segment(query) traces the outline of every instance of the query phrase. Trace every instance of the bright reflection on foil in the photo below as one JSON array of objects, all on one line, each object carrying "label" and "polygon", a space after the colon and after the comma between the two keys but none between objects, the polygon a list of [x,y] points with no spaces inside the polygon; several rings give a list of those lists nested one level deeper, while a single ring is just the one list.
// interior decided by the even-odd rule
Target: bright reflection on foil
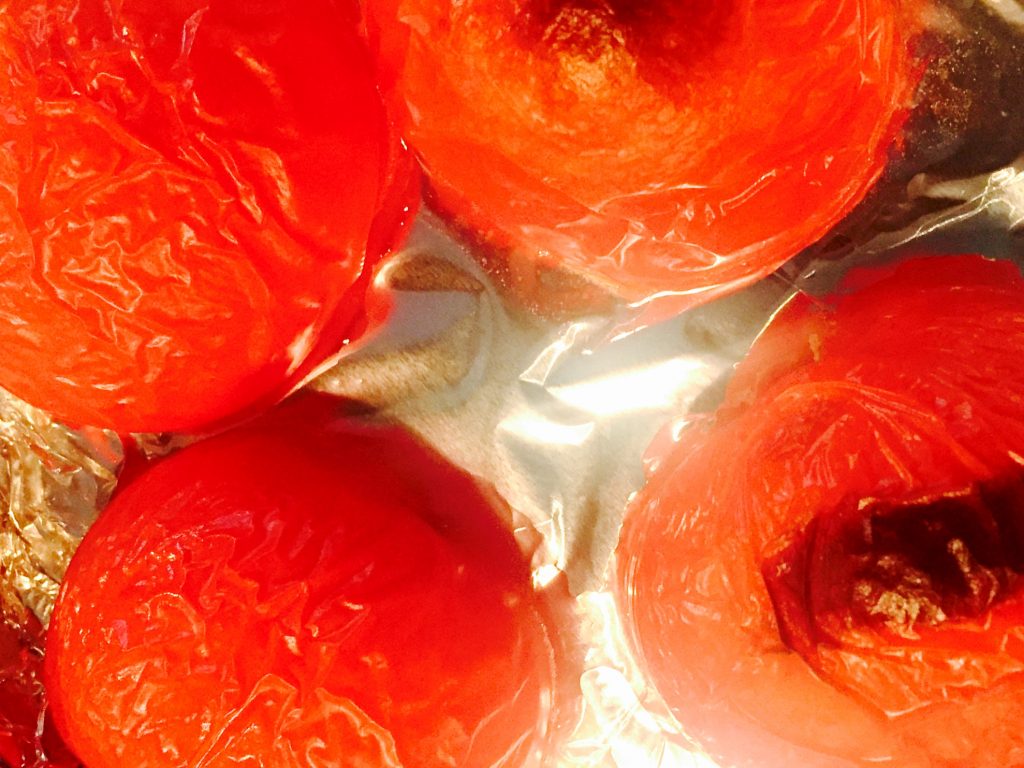
[{"label": "bright reflection on foil", "polygon": [[658,722],[644,709],[627,681],[617,670],[603,668],[586,671],[580,681],[585,701],[597,710],[600,732],[607,745],[607,751],[618,768],[718,768],[717,764],[702,754],[688,750],[668,740]]},{"label": "bright reflection on foil", "polygon": [[549,392],[561,402],[601,418],[629,412],[668,409],[677,401],[681,389],[706,386],[709,382],[708,366],[701,359],[687,358],[664,360],[643,368],[629,369],[598,378],[585,380],[570,384],[550,387]]},{"label": "bright reflection on foil", "polygon": [[586,337],[592,329],[589,323],[579,322],[567,326],[561,333],[546,349],[541,352],[528,369],[520,376],[520,380],[543,386],[565,355],[573,350],[582,338]]},{"label": "bright reflection on foil", "polygon": [[562,570],[556,566],[548,564],[535,569],[532,576],[532,582],[535,589],[542,590],[549,586],[562,575]]},{"label": "bright reflection on foil", "polygon": [[561,424],[529,414],[514,416],[506,420],[501,426],[502,431],[509,432],[533,442],[544,445],[563,446],[582,446],[590,439],[595,427],[594,423],[574,424]]},{"label": "bright reflection on foil", "polygon": [[649,687],[639,666],[629,653],[615,601],[608,592],[603,590],[581,594],[576,601],[581,614],[580,634],[588,649],[580,682],[583,704],[582,723],[567,748],[569,758],[564,765],[611,766],[618,768],[718,768],[717,764],[701,753],[680,734],[678,725],[654,690]]},{"label": "bright reflection on foil", "polygon": [[[607,580],[609,559],[617,541],[621,515],[629,495],[643,482],[642,456],[653,435],[731,367],[763,323],[763,311],[776,303],[758,298],[630,334],[613,343],[608,340],[609,318],[588,318],[556,328],[520,321],[497,300],[489,283],[435,219],[421,218],[407,250],[388,262],[378,275],[379,288],[394,288],[395,300],[410,309],[393,311],[389,324],[364,351],[386,379],[403,383],[383,390],[389,415],[403,421],[462,466],[490,481],[513,506],[517,537],[532,554],[532,581],[542,590],[564,578],[576,600],[577,627],[566,627],[572,646],[583,654],[579,680],[573,681],[579,697],[578,722],[545,767],[558,768],[714,768],[685,737],[627,649]],[[410,361],[409,349],[421,350],[434,371],[468,350],[467,339],[447,333],[450,325],[471,321],[473,362],[441,386]],[[353,357],[337,369],[351,377]],[[480,311],[464,313],[463,304],[479,307]],[[442,280],[438,266],[442,261],[448,266]],[[451,286],[465,286],[460,296]]]}]

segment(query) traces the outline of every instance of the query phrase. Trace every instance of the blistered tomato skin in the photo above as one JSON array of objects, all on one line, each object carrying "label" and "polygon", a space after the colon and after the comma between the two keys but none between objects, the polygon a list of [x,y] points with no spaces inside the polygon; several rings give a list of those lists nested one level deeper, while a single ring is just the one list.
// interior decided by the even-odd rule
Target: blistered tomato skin
[{"label": "blistered tomato skin", "polygon": [[439,457],[396,429],[360,427],[335,417],[326,402],[308,400],[286,414],[186,448],[138,478],[114,501],[85,539],[68,571],[47,639],[47,679],[58,727],[89,768],[161,768],[231,766],[405,768],[522,766],[544,737],[554,671],[544,603],[531,590],[529,569],[489,496]]},{"label": "blistered tomato skin", "polygon": [[64,420],[130,431],[186,430],[208,425],[282,396],[315,365],[363,329],[363,297],[372,265],[396,239],[417,192],[413,167],[380,94],[353,0],[315,0],[303,3],[208,0],[101,2],[97,0],[1,0],[0,5],[0,145],[0,227],[4,256],[0,272],[0,385]]},{"label": "blistered tomato skin", "polygon": [[652,476],[627,514],[618,552],[619,599],[640,657],[682,725],[726,766],[867,766],[1003,768],[1024,763],[1024,631],[1024,399],[1024,280],[1016,266],[971,256],[916,258],[891,268],[856,270],[837,293],[822,301],[797,297],[775,317],[738,368],[720,410],[672,439],[669,432],[652,449]]},{"label": "blistered tomato skin", "polygon": [[384,84],[405,95],[412,119],[408,135],[426,170],[437,205],[507,256],[506,270],[524,293],[544,291],[544,270],[563,269],[631,301],[668,291],[689,295],[693,304],[756,280],[819,238],[862,198],[882,172],[909,107],[921,65],[911,59],[910,42],[919,27],[919,0],[847,0],[780,4],[766,0],[705,0],[698,2],[615,0],[368,0],[369,30],[388,71]]}]

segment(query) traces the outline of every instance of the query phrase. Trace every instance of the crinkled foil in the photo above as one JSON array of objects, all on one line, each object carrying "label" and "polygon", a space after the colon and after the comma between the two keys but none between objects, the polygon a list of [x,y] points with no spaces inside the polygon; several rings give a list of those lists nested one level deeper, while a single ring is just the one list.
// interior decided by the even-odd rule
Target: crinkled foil
[{"label": "crinkled foil", "polygon": [[[385,417],[408,425],[464,469],[494,484],[514,509],[525,540],[538,530],[543,539],[532,560],[535,583],[542,587],[565,573],[575,601],[575,622],[562,627],[583,660],[575,719],[552,768],[704,768],[715,765],[685,736],[630,653],[607,579],[627,499],[643,484],[643,453],[652,437],[666,423],[715,408],[733,367],[775,310],[793,291],[825,292],[852,266],[886,260],[895,249],[977,252],[1022,260],[1021,232],[1024,227],[1024,36],[1024,7],[1016,0],[964,3],[938,2],[932,23],[947,42],[921,97],[935,106],[920,122],[918,140],[875,194],[826,240],[769,278],[742,292],[648,328],[629,326],[630,307],[619,315],[552,324],[506,304],[471,255],[431,215],[422,215],[409,246],[383,266],[377,281],[396,297],[392,321],[310,386],[362,401]],[[92,430],[70,431],[5,393],[0,393],[0,503],[5,513],[0,524],[0,595],[9,608],[48,617],[59,581],[78,541],[112,493],[124,452],[116,435]],[[144,455],[161,455],[189,442],[180,436],[143,436],[136,441]]]},{"label": "crinkled foil", "polygon": [[591,766],[710,766],[678,732],[667,710],[655,703],[624,643],[615,604],[605,585],[626,501],[643,481],[642,453],[662,424],[692,408],[704,408],[778,302],[792,290],[784,279],[771,279],[740,295],[608,344],[609,318],[591,318],[554,328],[506,306],[469,254],[432,217],[423,216],[408,248],[380,275],[398,301],[394,321],[379,338],[315,381],[315,388],[371,403],[384,417],[403,422],[468,471],[492,482],[522,518],[519,524],[544,535],[533,559],[534,581],[541,588],[565,572],[575,601],[577,625],[561,628],[572,634],[583,661],[575,728],[563,744],[556,765],[560,768]]},{"label": "crinkled foil", "polygon": [[[315,382],[317,388],[366,400],[423,435],[456,463],[493,482],[531,527],[543,532],[543,545],[534,555],[533,572],[539,586],[566,572],[575,601],[578,626],[563,628],[574,634],[584,657],[577,721],[555,764],[558,768],[593,766],[624,768],[715,766],[687,737],[650,685],[629,651],[607,578],[627,500],[643,483],[643,452],[656,432],[673,419],[685,425],[687,414],[714,410],[733,368],[774,312],[793,292],[826,293],[851,266],[890,260],[894,251],[975,252],[1024,261],[1018,231],[1024,219],[1024,159],[992,173],[952,181],[916,176],[908,194],[942,204],[941,210],[878,236],[842,259],[816,253],[742,293],[658,325],[616,338],[616,318],[582,319],[553,329],[507,309],[468,255],[430,218],[422,218],[411,245],[391,267],[402,276],[398,318],[431,317],[431,323],[397,324],[385,336]],[[445,291],[415,277],[424,272],[449,275]]]},{"label": "crinkled foil", "polygon": [[[775,310],[795,292],[825,293],[852,267],[885,261],[900,252],[976,252],[1024,261],[1019,235],[1024,220],[1024,104],[1012,88],[1000,87],[998,98],[981,96],[1007,81],[1024,93],[1021,73],[983,69],[987,55],[1009,56],[1019,70],[1020,40],[1009,26],[1024,23],[1024,6],[1008,0],[990,4],[939,4],[932,23],[947,45],[923,90],[941,119],[919,118],[918,146],[894,170],[881,189],[825,241],[750,289],[654,326],[636,329],[627,307],[617,316],[584,318],[554,328],[504,305],[470,256],[429,217],[422,218],[412,243],[391,267],[403,276],[399,318],[431,318],[430,322],[393,326],[385,337],[315,382],[317,387],[367,400],[423,435],[458,464],[491,482],[545,539],[534,557],[534,578],[540,586],[565,572],[575,599],[578,625],[564,630],[574,634],[584,659],[575,727],[562,746],[554,767],[708,768],[716,764],[687,738],[630,653],[608,579],[622,516],[631,494],[643,484],[643,453],[654,434],[667,423],[716,408],[732,370]],[[399,354],[416,370],[430,370],[427,378],[407,377],[388,364]],[[429,263],[430,275],[447,274],[441,285],[415,279]]]},{"label": "crinkled foil", "polygon": [[48,619],[63,575],[77,545],[113,492],[123,457],[122,443],[114,433],[96,429],[72,430],[52,421],[45,413],[0,390],[0,531],[0,599],[7,614],[16,618],[31,610],[45,623]]}]

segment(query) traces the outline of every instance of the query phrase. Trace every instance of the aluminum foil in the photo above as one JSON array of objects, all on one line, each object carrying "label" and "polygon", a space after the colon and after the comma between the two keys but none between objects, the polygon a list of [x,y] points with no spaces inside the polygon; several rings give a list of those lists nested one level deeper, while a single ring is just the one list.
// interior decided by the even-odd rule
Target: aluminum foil
[{"label": "aluminum foil", "polygon": [[676,730],[666,709],[647,705],[651,694],[626,648],[613,601],[606,588],[607,572],[627,498],[643,483],[642,452],[660,426],[714,388],[760,328],[761,319],[790,288],[781,281],[770,281],[743,295],[611,343],[589,346],[606,337],[609,318],[583,319],[555,329],[508,308],[466,250],[450,237],[435,218],[423,216],[409,246],[380,276],[398,297],[395,321],[378,339],[314,382],[315,388],[372,403],[382,417],[402,422],[436,446],[456,464],[493,483],[521,517],[520,526],[544,536],[533,558],[534,582],[541,588],[565,573],[576,602],[576,626],[563,627],[584,659],[576,722],[555,763],[559,768],[577,766],[701,765],[687,741],[665,737]]},{"label": "aluminum foil", "polygon": [[716,766],[684,733],[630,654],[608,580],[622,515],[630,497],[643,483],[643,453],[656,432],[673,419],[682,430],[689,415],[714,410],[734,367],[776,309],[795,292],[825,293],[852,267],[888,260],[902,249],[957,252],[975,251],[1024,261],[1016,230],[1024,219],[1024,162],[1018,161],[993,173],[952,181],[915,177],[910,195],[944,202],[942,210],[875,238],[841,259],[817,253],[743,292],[655,326],[622,335],[618,317],[585,318],[553,328],[506,307],[470,255],[433,217],[423,216],[409,246],[381,276],[398,297],[397,321],[371,344],[313,383],[316,388],[372,403],[383,417],[403,422],[468,471],[492,482],[524,518],[522,524],[543,534],[543,543],[533,557],[534,580],[540,588],[565,573],[576,602],[576,626],[565,626],[584,658],[576,723],[552,766],[626,768]]},{"label": "aluminum foil", "polygon": [[47,621],[68,562],[77,545],[112,493],[123,458],[122,444],[116,434],[96,429],[70,430],[54,422],[44,413],[0,389],[0,575],[0,600],[4,613],[16,619],[30,610],[42,620]]},{"label": "aluminum foil", "polygon": [[[540,588],[565,574],[575,601],[574,620],[561,627],[582,660],[577,707],[552,768],[601,767],[633,768],[713,766],[668,712],[628,649],[608,581],[623,510],[644,479],[643,454],[653,435],[667,423],[714,409],[733,367],[776,308],[795,291],[826,292],[850,267],[887,260],[899,249],[977,252],[1024,261],[1024,182],[1024,7],[1016,0],[961,3],[938,3],[932,22],[937,38],[948,42],[937,58],[941,65],[923,85],[922,99],[935,107],[918,117],[917,140],[875,193],[826,240],[750,289],[652,326],[637,321],[636,309],[622,306],[617,314],[552,323],[507,304],[473,257],[430,213],[421,216],[409,245],[382,267],[376,281],[396,297],[391,322],[309,386],[363,401],[378,417],[406,424],[464,469],[494,484],[513,507],[524,539],[540,531],[543,540],[533,557],[533,579]],[[30,610],[45,621],[73,549],[112,493],[125,451],[116,435],[96,430],[69,430],[4,392],[0,395],[0,598],[15,615]],[[189,442],[188,436],[140,436],[136,442],[145,455],[160,455]]]},{"label": "aluminum foil", "polygon": [[[921,88],[927,108],[916,115],[916,144],[893,168],[884,184],[828,238],[763,281],[738,294],[649,327],[636,319],[647,315],[627,306],[614,316],[587,317],[553,327],[505,306],[468,253],[432,218],[422,217],[412,243],[396,262],[404,275],[414,276],[426,262],[450,275],[449,292],[406,280],[405,317],[449,318],[439,333],[422,324],[409,336],[398,322],[380,346],[368,348],[359,368],[348,361],[315,383],[332,392],[371,399],[389,417],[406,423],[466,469],[489,480],[545,538],[533,562],[535,582],[541,586],[565,572],[575,599],[578,625],[570,628],[584,655],[577,719],[553,766],[637,768],[715,766],[672,716],[630,653],[608,581],[621,519],[631,494],[643,484],[643,452],[655,433],[673,419],[681,429],[691,414],[713,410],[733,369],[777,308],[796,292],[827,293],[850,268],[885,261],[907,251],[977,252],[1024,262],[1019,233],[1024,220],[1024,114],[1015,89],[1024,90],[1017,26],[1024,26],[1024,7],[1010,0],[996,0],[988,4],[938,4],[931,27],[942,48],[934,70]],[[442,361],[423,387],[388,370],[387,356],[402,346],[410,359]],[[1000,63],[986,70],[983,62],[995,54]]]}]

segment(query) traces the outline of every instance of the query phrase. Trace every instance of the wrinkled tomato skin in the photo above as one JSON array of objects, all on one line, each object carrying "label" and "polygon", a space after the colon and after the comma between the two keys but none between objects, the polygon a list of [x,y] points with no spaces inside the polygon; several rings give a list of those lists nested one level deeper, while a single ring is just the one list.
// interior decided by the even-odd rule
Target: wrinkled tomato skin
[{"label": "wrinkled tomato skin", "polygon": [[520,766],[542,746],[554,672],[546,605],[531,589],[529,567],[498,512],[508,510],[445,461],[396,428],[360,426],[339,417],[328,399],[306,398],[257,423],[184,449],[156,465],[119,494],[87,536],[71,563],[51,625],[47,646],[47,680],[59,729],[90,768],[263,765],[413,768]]},{"label": "wrinkled tomato skin", "polygon": [[33,616],[16,622],[5,616],[0,622],[0,765],[16,768],[78,768],[79,763],[66,749],[46,715],[46,698],[42,680],[43,657],[41,652],[43,631]]},{"label": "wrinkled tomato skin", "polygon": [[558,292],[557,271],[567,272],[576,293],[581,278],[631,302],[670,291],[688,296],[692,305],[754,281],[818,239],[863,197],[881,174],[904,121],[922,65],[911,57],[910,43],[920,25],[918,0],[849,0],[779,4],[765,0],[719,2],[535,0],[367,0],[368,29],[385,71],[384,85],[405,96],[411,114],[408,136],[426,171],[434,204],[502,254],[504,278],[524,296]]},{"label": "wrinkled tomato skin", "polygon": [[100,2],[96,0],[3,0],[0,4],[0,145],[0,223],[5,257],[0,272],[0,342],[4,349],[0,385],[68,422],[132,431],[190,430],[228,419],[242,409],[271,404],[364,327],[363,298],[373,265],[401,236],[418,194],[416,172],[380,91],[353,0],[315,0],[297,5],[276,0],[256,4],[222,0]]},{"label": "wrinkled tomato skin", "polygon": [[[837,293],[821,301],[800,296],[779,312],[739,366],[718,412],[673,436],[668,430],[652,447],[649,482],[628,510],[617,555],[618,596],[634,646],[681,725],[724,765],[762,768],[868,766],[997,768],[1024,763],[1024,736],[1017,725],[1024,716],[1024,596],[1017,588],[979,616],[930,624],[923,619],[903,634],[850,621],[836,626],[831,640],[797,652],[765,582],[790,576],[765,570],[800,542],[812,523],[829,524],[836,516],[905,500],[959,497],[984,483],[1021,480],[1020,456],[1024,454],[1024,282],[1016,265],[973,256],[915,258],[893,267],[855,271]],[[819,573],[840,573],[857,563],[826,560],[812,567]],[[820,599],[833,584],[809,583],[804,601]]]}]

